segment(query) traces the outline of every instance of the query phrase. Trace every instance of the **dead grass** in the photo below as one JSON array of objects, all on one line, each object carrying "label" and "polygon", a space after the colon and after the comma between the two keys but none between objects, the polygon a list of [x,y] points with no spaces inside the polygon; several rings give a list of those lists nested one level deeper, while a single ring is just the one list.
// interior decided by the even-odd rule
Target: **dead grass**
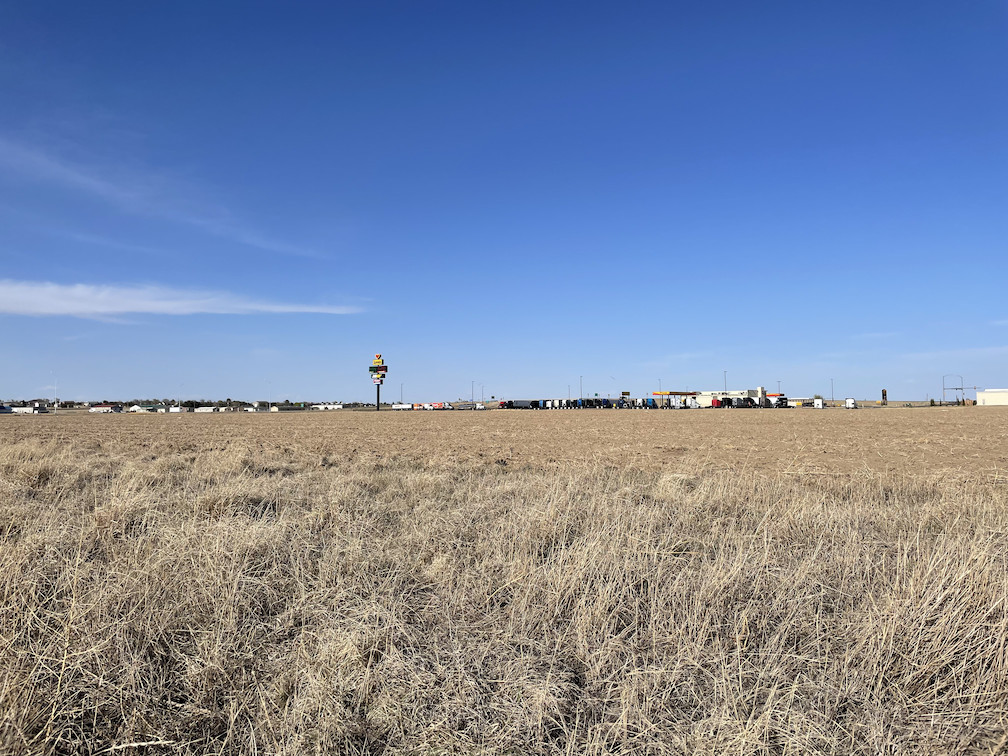
[{"label": "dead grass", "polygon": [[1004,474],[1006,414],[966,411],[778,412],[393,413],[268,417],[119,417],[1,418],[0,442],[0,753],[99,753],[1000,753],[1008,742],[1008,487]]}]

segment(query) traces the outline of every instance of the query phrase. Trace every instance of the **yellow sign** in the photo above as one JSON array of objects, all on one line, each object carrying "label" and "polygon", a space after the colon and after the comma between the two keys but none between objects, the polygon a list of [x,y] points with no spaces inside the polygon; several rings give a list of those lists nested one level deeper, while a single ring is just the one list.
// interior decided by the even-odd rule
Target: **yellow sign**
[{"label": "yellow sign", "polygon": [[379,366],[384,364],[382,359],[375,359],[371,362],[373,366]]}]

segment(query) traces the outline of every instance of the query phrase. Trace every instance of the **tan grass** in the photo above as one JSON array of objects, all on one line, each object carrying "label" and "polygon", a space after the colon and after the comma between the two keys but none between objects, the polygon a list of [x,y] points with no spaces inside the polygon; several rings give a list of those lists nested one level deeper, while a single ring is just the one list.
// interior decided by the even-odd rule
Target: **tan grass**
[{"label": "tan grass", "polygon": [[589,412],[174,418],[168,417],[4,418],[0,428],[0,747],[2,753],[949,753],[1003,753],[1008,723],[1008,485],[997,463],[1008,452],[1002,414],[913,412]]}]

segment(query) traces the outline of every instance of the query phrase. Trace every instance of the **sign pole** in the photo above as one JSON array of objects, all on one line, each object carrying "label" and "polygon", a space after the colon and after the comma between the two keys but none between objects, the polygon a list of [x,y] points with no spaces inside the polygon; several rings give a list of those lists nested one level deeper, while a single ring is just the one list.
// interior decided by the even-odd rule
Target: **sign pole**
[{"label": "sign pole", "polygon": [[388,369],[384,362],[381,354],[375,354],[372,364],[369,369],[369,373],[376,387],[376,411],[380,411],[380,387],[387,374]]}]

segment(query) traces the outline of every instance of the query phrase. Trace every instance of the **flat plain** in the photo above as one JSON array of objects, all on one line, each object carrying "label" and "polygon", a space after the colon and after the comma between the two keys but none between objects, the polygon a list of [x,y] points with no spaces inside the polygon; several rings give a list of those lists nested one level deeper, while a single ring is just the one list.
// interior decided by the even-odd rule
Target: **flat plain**
[{"label": "flat plain", "polygon": [[196,415],[0,417],[0,753],[31,753],[1003,753],[1008,742],[1008,410],[969,407],[859,410],[364,412]]}]

